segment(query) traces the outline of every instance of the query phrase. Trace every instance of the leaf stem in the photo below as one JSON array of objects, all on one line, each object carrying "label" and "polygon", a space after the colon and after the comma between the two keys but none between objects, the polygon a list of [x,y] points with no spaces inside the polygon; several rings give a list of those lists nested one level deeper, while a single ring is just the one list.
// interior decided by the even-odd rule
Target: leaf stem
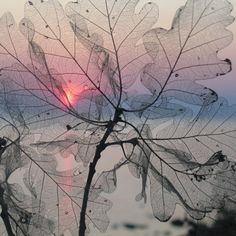
[{"label": "leaf stem", "polygon": [[118,109],[117,108],[114,117],[114,119],[109,122],[107,126],[107,128],[99,144],[97,145],[95,154],[93,160],[90,164],[89,167],[89,171],[83,197],[83,201],[80,214],[79,236],[85,236],[86,226],[86,215],[87,205],[89,198],[89,194],[91,187],[92,182],[94,175],[96,172],[96,166],[98,162],[101,157],[101,153],[106,149],[106,142],[108,138],[113,131],[114,127],[120,120],[120,115],[122,114],[122,110]]},{"label": "leaf stem", "polygon": [[8,211],[8,207],[4,200],[4,190],[0,184],[0,203],[2,210],[1,214],[0,214],[5,226],[8,236],[15,236],[15,234],[13,232],[9,217]]}]

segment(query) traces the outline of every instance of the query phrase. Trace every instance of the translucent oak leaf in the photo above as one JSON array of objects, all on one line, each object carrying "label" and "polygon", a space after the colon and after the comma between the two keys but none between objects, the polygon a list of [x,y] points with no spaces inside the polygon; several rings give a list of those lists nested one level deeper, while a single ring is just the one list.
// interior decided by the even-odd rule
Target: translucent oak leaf
[{"label": "translucent oak leaf", "polygon": [[[143,71],[143,75],[141,81],[145,87],[158,97],[161,95],[166,97],[170,96],[188,103],[208,103],[215,100],[216,94],[200,85],[196,85],[194,81],[214,78],[227,73],[231,70],[231,63],[229,59],[224,60],[218,59],[218,52],[229,44],[232,40],[232,33],[225,28],[232,23],[234,19],[230,14],[232,10],[232,5],[226,0],[213,1],[209,0],[205,1],[201,0],[196,1],[190,0],[178,10],[174,19],[170,30],[166,30],[161,28],[155,28],[145,33],[143,39],[147,52],[151,51],[150,55],[154,63],[146,65]],[[156,50],[156,54],[152,52]]]},{"label": "translucent oak leaf", "polygon": [[[35,150],[27,148],[28,157],[31,161],[31,167],[24,177],[24,182],[32,189],[32,194],[39,203],[35,211],[43,216],[45,215],[51,222],[52,220],[54,226],[52,230],[54,234],[59,235],[65,233],[68,231],[73,235],[77,235],[79,227],[80,211],[82,204],[85,182],[88,171],[80,167],[74,168],[67,163],[68,167],[66,171],[61,171],[57,170],[57,162],[54,156],[49,153],[47,154],[38,154]],[[89,225],[90,223],[95,227],[104,233],[109,223],[109,220],[106,213],[111,207],[111,202],[100,195],[101,191],[98,192],[92,188],[91,189],[88,202],[88,210],[86,214],[86,221]]]},{"label": "translucent oak leaf", "polygon": [[225,99],[220,98],[215,102],[203,107],[194,113],[190,110],[181,116],[176,118],[168,125],[157,133],[156,138],[160,143],[163,146],[167,148],[172,147],[174,142],[176,148],[183,151],[188,153],[188,147],[191,151],[191,155],[199,162],[205,162],[207,158],[216,152],[222,150],[224,154],[231,158],[235,158],[235,151],[233,147],[235,140],[235,122],[236,110],[235,106],[230,106]]},{"label": "translucent oak leaf", "polygon": [[[197,171],[194,173],[190,171],[187,174],[183,172],[170,169],[160,161],[153,160],[150,173],[151,197],[151,202],[154,214],[160,221],[166,221],[173,215],[176,204],[182,205],[185,209],[187,213],[196,219],[201,219],[208,213],[215,209],[223,207],[226,198],[229,197],[234,196],[236,192],[235,185],[235,171],[232,171],[232,166],[235,166],[235,162],[229,162],[230,163],[228,168],[222,168],[215,163],[211,165],[207,162],[201,165],[195,163]],[[189,162],[189,167],[193,167],[193,163]],[[178,161],[177,165],[181,166],[181,161]],[[224,162],[228,162],[226,158]],[[214,165],[214,169],[210,168]]]},{"label": "translucent oak leaf", "polygon": [[[232,41],[232,35],[226,28],[234,19],[229,15],[233,7],[225,0],[190,0],[177,12],[170,30],[152,28],[156,22],[158,13],[155,4],[148,2],[137,12],[139,0],[123,1],[110,0],[102,1],[78,1],[68,3],[65,10],[57,0],[31,0],[25,4],[25,18],[21,21],[18,29],[11,14],[7,13],[0,20],[0,75],[3,81],[12,80],[12,84],[1,83],[1,102],[10,108],[9,117],[23,128],[35,129],[34,123],[38,123],[40,128],[47,126],[41,140],[23,148],[22,163],[15,160],[22,154],[10,148],[11,157],[2,161],[4,165],[10,164],[9,168],[3,167],[6,176],[25,164],[24,158],[30,161],[29,174],[24,176],[25,184],[38,206],[34,205],[37,213],[31,217],[32,231],[38,226],[59,236],[69,230],[72,235],[77,235],[81,208],[88,171],[82,168],[59,171],[57,159],[60,154],[65,160],[71,154],[87,166],[94,156],[100,142],[111,141],[110,145],[120,145],[126,160],[115,166],[113,170],[102,172],[96,180],[91,181],[86,212],[86,224],[91,223],[101,231],[105,231],[109,223],[107,212],[111,207],[111,202],[101,196],[102,192],[109,193],[114,191],[117,183],[116,170],[127,163],[131,173],[142,180],[142,188],[135,200],[147,199],[146,190],[148,179],[150,180],[151,203],[155,217],[162,221],[166,221],[172,216],[176,204],[180,204],[194,219],[200,219],[216,208],[220,208],[228,197],[233,198],[236,193],[235,174],[236,165],[232,159],[235,155],[235,107],[227,104],[225,100],[219,99],[215,92],[195,82],[199,80],[208,79],[225,74],[231,70],[230,60],[220,60],[217,53]],[[150,93],[130,95],[130,86],[139,81]],[[75,128],[81,123],[85,124],[82,137],[64,135]],[[65,132],[58,134],[51,126],[63,123]],[[196,112],[174,101],[198,105]],[[12,185],[12,193],[20,195],[26,203],[31,198],[25,198]],[[125,137],[122,133],[129,125],[133,130]],[[122,113],[112,121],[114,114]],[[134,120],[132,112],[138,115]],[[28,215],[22,220],[28,222]],[[2,117],[4,128],[6,119]],[[72,104],[75,98],[80,100]],[[157,118],[161,127],[157,127]],[[15,212],[16,217],[22,212]]]},{"label": "translucent oak leaf", "polygon": [[138,42],[146,31],[146,29],[154,25],[158,17],[158,11],[156,6],[154,3],[150,2],[144,5],[142,9],[136,14],[136,10],[139,0],[123,1],[108,0],[99,2],[95,1],[89,1],[72,2],[66,5],[66,10],[67,14],[71,20],[71,25],[77,37],[90,51],[91,62],[96,63],[104,73],[101,77],[100,82],[102,89],[106,89],[108,93],[113,93],[118,96],[121,84],[124,89],[134,83],[142,66],[142,62],[148,58],[142,45],[138,45]]},{"label": "translucent oak leaf", "polygon": [[[129,144],[125,145],[126,150],[125,155],[126,159],[130,162],[128,164],[129,170],[134,177],[138,178],[142,177],[142,188],[140,193],[136,196],[136,200],[139,201],[143,198],[146,203],[147,198],[146,191],[146,187],[148,179],[149,165],[150,161],[151,153],[150,149],[143,145],[141,149],[138,145]],[[138,129],[143,136],[144,137],[152,139],[152,133],[150,128],[147,124],[143,126],[139,125]],[[128,139],[133,138],[137,135],[136,134],[133,130],[128,133],[127,137]]]},{"label": "translucent oak leaf", "polygon": [[[235,144],[235,106],[229,106],[225,100],[219,98],[219,100],[201,108],[198,113],[194,114],[188,110],[184,115],[177,117],[168,125],[164,128],[159,129],[155,139],[151,134],[147,135],[142,133],[145,128],[140,129],[140,144],[134,148],[130,145],[129,149],[132,172],[137,173],[144,168],[150,179],[151,202],[154,214],[160,221],[166,221],[171,217],[174,212],[176,203],[182,205],[193,218],[200,219],[210,212],[214,209],[221,208],[224,204],[226,199],[235,196],[236,192],[235,183],[235,151],[233,147]],[[139,173],[134,175],[139,178]],[[142,165],[147,161],[148,165]]]},{"label": "translucent oak leaf", "polygon": [[[67,4],[65,13],[63,8],[57,0],[45,1],[34,0],[25,3],[25,17],[20,23],[20,29],[22,36],[14,27],[14,37],[11,35],[12,39],[17,35],[21,39],[24,46],[22,50],[20,64],[22,73],[25,73],[26,77],[33,76],[38,85],[34,84],[35,90],[39,90],[41,94],[40,98],[49,101],[55,106],[55,101],[52,101],[50,94],[54,92],[57,96],[51,94],[60,105],[69,105],[59,97],[67,97],[65,87],[74,88],[72,92],[73,96],[77,97],[84,88],[96,89],[110,103],[114,104],[119,97],[120,99],[119,87],[126,89],[136,80],[144,62],[150,58],[147,54],[142,44],[138,44],[147,28],[149,28],[156,22],[158,15],[157,6],[151,2],[147,4],[136,14],[136,10],[139,0],[120,2],[115,1],[99,2],[94,2],[90,1],[85,4],[73,2]],[[12,40],[13,46],[17,48],[18,43]],[[78,113],[81,107],[73,107]],[[129,25],[125,24],[129,18]],[[122,29],[123,35],[119,34]],[[101,113],[100,108],[96,109]],[[45,90],[45,96],[42,91]],[[11,70],[16,71],[13,67]],[[9,76],[12,74],[8,71]]]}]

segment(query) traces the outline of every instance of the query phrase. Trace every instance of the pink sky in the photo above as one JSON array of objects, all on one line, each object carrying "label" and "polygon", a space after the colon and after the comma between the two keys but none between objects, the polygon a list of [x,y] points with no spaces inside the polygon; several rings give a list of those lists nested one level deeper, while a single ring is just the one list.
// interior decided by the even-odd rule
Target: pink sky
[{"label": "pink sky", "polygon": [[[203,83],[207,86],[217,91],[220,96],[227,96],[232,103],[236,102],[236,52],[236,21],[229,28],[234,34],[234,40],[232,44],[222,51],[220,53],[220,57],[223,59],[227,58],[231,59],[233,66],[233,71],[225,76],[212,80]],[[159,10],[160,18],[159,16],[158,26],[165,28],[170,28],[171,22],[176,11],[179,7],[185,4],[186,0],[153,0],[159,6]],[[12,12],[15,18],[18,22],[23,16],[24,6],[25,0],[1,0],[0,15],[7,11]],[[236,17],[236,4],[235,0],[229,0],[235,6],[232,15]],[[65,4],[69,1],[67,0],[60,0],[63,6]],[[140,3],[148,2],[150,0],[140,0]]]},{"label": "pink sky", "polygon": [[[124,207],[120,207],[120,204],[115,204],[112,211],[113,213],[110,217],[112,222],[116,222],[119,216],[121,221],[128,220],[134,218],[139,223],[146,223],[150,221],[146,216],[146,212],[151,213],[151,209],[147,209],[142,206],[141,208],[137,208],[137,204],[133,199],[136,192],[137,191],[134,184],[136,184],[135,180],[126,177],[126,171],[120,178],[120,182],[127,183],[121,186],[118,193],[114,194],[113,197],[114,202],[124,202],[128,205],[129,203],[129,209],[137,209],[133,211],[125,211],[126,215],[124,217],[123,213]],[[205,83],[211,88],[215,89],[220,95],[225,96],[231,100],[229,101],[236,103],[236,22],[229,27],[233,31],[235,39],[231,45],[220,53],[221,59],[230,58],[233,64],[233,71],[227,75],[210,81]],[[183,0],[155,0],[159,6],[160,12],[160,16],[158,26],[165,28],[170,28],[171,22],[174,15],[178,7],[182,6],[187,1]],[[18,22],[23,16],[24,2],[27,2],[24,0],[1,0],[0,15],[7,11],[12,12]],[[236,0],[230,0],[234,5],[235,3],[235,8],[232,15],[236,16],[236,4]],[[127,191],[127,186],[129,186],[129,191],[133,194],[121,194]],[[117,235],[125,235],[124,232],[117,231]],[[61,0],[61,3],[64,4],[69,1],[65,0]],[[96,236],[101,235],[96,232]],[[108,154],[111,155],[107,152],[107,157],[109,158]],[[109,231],[106,235],[110,235]],[[143,2],[145,0],[140,0]],[[101,166],[104,164],[102,162]],[[101,1],[103,0],[96,0]]]}]

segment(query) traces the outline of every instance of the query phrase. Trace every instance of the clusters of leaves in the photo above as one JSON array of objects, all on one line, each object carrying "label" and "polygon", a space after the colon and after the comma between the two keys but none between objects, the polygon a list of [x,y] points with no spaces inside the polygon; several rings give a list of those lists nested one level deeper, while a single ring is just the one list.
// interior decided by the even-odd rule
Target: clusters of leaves
[{"label": "clusters of leaves", "polygon": [[[117,186],[116,171],[127,165],[131,174],[142,181],[142,189],[135,199],[147,201],[146,187],[150,181],[150,197],[154,216],[161,221],[168,221],[173,214],[177,203],[181,205],[189,215],[196,219],[201,219],[213,210],[224,206],[225,200],[236,195],[235,130],[236,106],[229,106],[226,100],[218,97],[214,91],[201,85],[198,80],[211,79],[228,73],[231,69],[230,59],[220,60],[217,53],[232,41],[232,33],[226,29],[234,20],[231,15],[232,5],[226,0],[188,0],[186,5],[178,9],[170,30],[154,27],[158,17],[158,7],[151,1],[139,7],[139,0],[106,0],[102,1],[88,0],[69,2],[64,9],[57,0],[32,0],[25,3],[25,17],[17,26],[11,14],[7,13],[0,18],[0,98],[2,115],[1,120],[1,136],[8,142],[1,144],[0,187],[4,190],[0,204],[7,204],[11,227],[16,235],[58,235],[62,235],[68,231],[73,235],[77,235],[86,191],[88,195],[86,210],[86,224],[91,223],[101,231],[105,231],[110,223],[106,213],[111,207],[111,202],[103,197],[102,193],[112,193]],[[117,144],[123,152],[123,158],[112,168],[94,176],[95,168],[103,150]],[[12,173],[23,167],[26,172],[23,177],[24,192],[19,185],[10,185],[7,180]],[[66,165],[63,171],[58,167],[62,161]]]}]

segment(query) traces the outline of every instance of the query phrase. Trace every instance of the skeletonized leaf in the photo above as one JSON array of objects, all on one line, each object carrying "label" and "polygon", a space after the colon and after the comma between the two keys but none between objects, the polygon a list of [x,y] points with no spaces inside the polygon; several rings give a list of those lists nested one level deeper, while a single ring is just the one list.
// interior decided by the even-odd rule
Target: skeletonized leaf
[{"label": "skeletonized leaf", "polygon": [[[77,235],[79,225],[80,211],[82,204],[85,182],[88,171],[80,167],[74,168],[69,164],[70,160],[64,159],[67,170],[61,171],[56,170],[57,166],[57,161],[50,153],[42,155],[33,150],[28,148],[27,151],[30,156],[28,156],[32,162],[30,169],[30,175],[27,173],[24,177],[25,184],[31,182],[31,186],[34,190],[33,192],[39,202],[39,207],[35,210],[40,214],[47,216],[48,219],[54,222],[53,234],[59,235],[68,231],[73,235]],[[88,224],[92,223],[95,227],[101,231],[105,231],[109,223],[106,213],[111,207],[111,202],[108,200],[100,196],[101,191],[96,194],[95,195],[92,187],[88,202],[88,210],[86,216],[86,221]]]},{"label": "skeletonized leaf", "polygon": [[177,118],[169,125],[165,128],[159,131],[156,137],[166,148],[170,146],[174,143],[178,149],[183,150],[187,152],[187,147],[191,150],[192,156],[201,163],[207,160],[203,158],[206,158],[210,156],[214,153],[222,150],[224,154],[229,157],[234,158],[235,154],[234,146],[235,138],[235,122],[236,110],[235,106],[229,106],[225,99],[220,98],[215,102],[206,106],[202,107],[199,112],[194,115],[191,111],[186,112],[183,116]]},{"label": "skeletonized leaf", "polygon": [[[140,140],[141,144],[136,148],[144,152],[145,148],[151,153],[151,157],[147,158],[147,154],[142,156],[142,159],[149,159],[149,173],[151,188],[151,202],[155,216],[160,220],[165,221],[171,217],[174,211],[176,203],[182,205],[191,216],[197,219],[204,217],[206,213],[211,212],[213,209],[222,207],[226,198],[236,195],[235,160],[235,117],[236,113],[235,106],[229,106],[225,100],[219,99],[218,101],[203,107],[198,113],[194,115],[189,111],[177,118],[166,127],[159,130],[155,138],[143,136]],[[132,161],[138,165],[139,161],[138,162],[133,155]]]},{"label": "skeletonized leaf", "polygon": [[[66,7],[67,16],[71,19],[71,25],[76,37],[90,50],[91,58],[89,59],[94,59],[93,63],[97,63],[104,73],[101,78],[101,82],[102,89],[106,89],[107,85],[107,93],[112,92],[117,95],[120,86],[119,82],[120,76],[122,81],[122,87],[127,88],[135,81],[142,66],[142,62],[147,59],[145,51],[142,47],[137,45],[138,42],[146,31],[146,29],[152,26],[157,21],[158,15],[157,7],[154,3],[150,2],[144,5],[140,12],[136,13],[136,8],[140,0],[124,1],[107,0],[98,2],[94,0],[90,1],[70,2]],[[105,83],[109,82],[109,86]]]},{"label": "skeletonized leaf", "polygon": [[[164,90],[163,96],[167,97],[170,95],[187,103],[199,103],[205,96],[204,103],[208,103],[215,100],[215,93],[208,89],[194,84],[196,80],[210,79],[228,73],[231,69],[231,63],[229,59],[224,60],[218,59],[218,52],[229,44],[232,40],[232,33],[225,28],[235,20],[230,14],[232,10],[232,5],[226,0],[213,1],[211,0],[200,0],[196,1],[192,0],[188,0],[185,6],[178,10],[174,19],[170,30],[159,28],[152,29],[145,34],[143,39],[147,52],[151,51],[150,55],[153,59],[153,63],[145,66],[143,73],[142,83],[146,87],[154,94],[160,95]],[[156,50],[156,54],[152,52]]]}]

